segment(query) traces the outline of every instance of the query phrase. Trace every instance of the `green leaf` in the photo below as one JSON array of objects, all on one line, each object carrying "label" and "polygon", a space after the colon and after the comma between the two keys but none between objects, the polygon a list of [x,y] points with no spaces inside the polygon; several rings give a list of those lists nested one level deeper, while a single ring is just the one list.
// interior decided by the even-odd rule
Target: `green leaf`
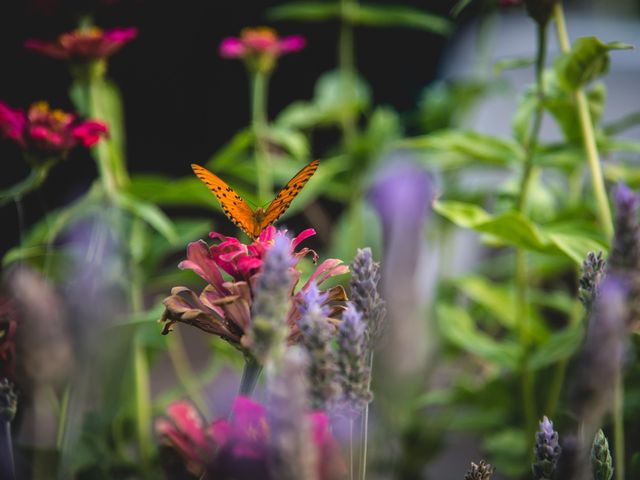
[{"label": "green leaf", "polygon": [[540,369],[570,357],[575,353],[581,344],[584,333],[583,327],[579,325],[572,327],[568,327],[559,332],[553,333],[550,337],[534,350],[529,360],[529,366],[534,369]]},{"label": "green leaf", "polygon": [[252,129],[248,128],[239,131],[217,152],[205,163],[206,167],[220,173],[224,172],[236,162],[240,156],[253,146],[254,140],[254,135]]},{"label": "green leaf", "polygon": [[562,55],[556,60],[555,67],[560,85],[569,90],[576,90],[591,81],[607,72],[609,67],[610,60],[608,51],[615,50],[631,49],[634,46],[620,42],[604,43],[596,37],[583,37],[576,40],[570,52]]},{"label": "green leaf", "polygon": [[471,131],[449,130],[440,130],[427,135],[405,139],[398,143],[399,147],[426,151],[427,153],[440,152],[449,155],[453,153],[463,156],[470,163],[481,162],[489,164],[502,166],[511,164],[521,161],[524,157],[524,153],[520,145],[514,141],[500,138]]},{"label": "green leaf", "polygon": [[450,12],[451,14],[454,18],[458,16],[472,1],[473,0],[458,0],[455,5],[451,8]]},{"label": "green leaf", "polygon": [[493,71],[494,75],[498,75],[502,74],[506,70],[510,70],[523,68],[531,66],[535,63],[535,59],[531,57],[518,57],[514,58],[508,58],[500,60],[495,63],[493,67]]},{"label": "green leaf", "polygon": [[118,192],[115,199],[119,207],[120,207],[143,220],[155,229],[166,238],[168,242],[173,243],[176,241],[177,237],[173,224],[169,218],[155,205],[141,200],[135,196],[124,192]]},{"label": "green leaf", "polygon": [[209,191],[195,175],[181,178],[172,178],[156,174],[137,174],[132,177],[128,189],[131,194],[138,198],[143,198],[152,203],[162,206],[192,206],[203,207],[215,210],[218,209],[216,200]]},{"label": "green leaf", "polygon": [[496,285],[490,282],[483,277],[475,276],[466,276],[456,281],[456,286],[467,296],[477,303],[482,305],[492,312],[500,322],[501,324],[510,329],[516,326],[517,317],[515,307],[515,298],[513,290]]},{"label": "green leaf", "polygon": [[522,352],[521,348],[517,343],[504,339],[497,341],[476,327],[472,319],[466,311],[458,306],[439,304],[437,308],[437,316],[440,332],[450,343],[498,367],[512,371],[517,368]]},{"label": "green leaf", "polygon": [[484,438],[483,447],[487,454],[498,471],[510,477],[522,477],[529,467],[527,461],[529,450],[529,446],[528,437],[523,430],[511,428],[507,428],[498,432],[487,435]]},{"label": "green leaf", "polygon": [[274,125],[269,127],[267,133],[267,137],[270,143],[280,146],[290,153],[295,159],[308,159],[310,152],[309,144],[305,135],[296,129]]},{"label": "green leaf", "polygon": [[384,5],[360,4],[348,4],[343,11],[344,18],[354,24],[378,27],[403,27],[414,28],[445,35],[451,32],[452,28],[452,23],[443,17],[428,13],[418,9],[406,6]]},{"label": "green leaf", "polygon": [[581,264],[587,253],[594,250],[606,250],[601,243],[580,233],[558,231],[552,227],[542,227],[535,224],[520,213],[512,211],[493,216],[478,206],[462,202],[450,201],[440,201],[434,203],[434,208],[437,212],[457,225],[492,235],[495,239],[510,245],[542,253],[557,255],[561,254],[567,256],[577,264]]},{"label": "green leaf", "polygon": [[322,21],[334,18],[339,18],[341,13],[341,6],[336,2],[298,2],[277,6],[268,10],[268,17],[274,20],[290,20],[313,21]]}]

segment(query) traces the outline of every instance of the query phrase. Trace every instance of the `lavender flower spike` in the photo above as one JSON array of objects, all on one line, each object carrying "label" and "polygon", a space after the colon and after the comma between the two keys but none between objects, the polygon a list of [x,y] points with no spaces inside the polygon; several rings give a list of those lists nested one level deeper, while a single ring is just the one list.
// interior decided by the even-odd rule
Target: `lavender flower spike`
[{"label": "lavender flower spike", "polygon": [[291,242],[284,233],[277,233],[274,239],[274,244],[265,255],[260,276],[256,279],[255,295],[253,300],[249,335],[250,351],[260,363],[264,364],[281,356],[286,345],[286,338],[288,330],[286,320],[290,305],[290,294],[293,282],[293,278],[290,269],[295,264],[290,249]]},{"label": "lavender flower spike", "polygon": [[640,269],[640,223],[638,217],[638,209],[640,201],[638,196],[624,184],[620,184],[616,186],[614,198],[615,210],[615,231],[612,248],[608,262],[611,269],[615,271],[630,272]]},{"label": "lavender flower spike", "polygon": [[480,464],[471,463],[471,467],[469,471],[465,474],[464,480],[491,480],[492,476],[494,472],[494,468],[488,463],[482,460],[478,463]]},{"label": "lavender flower spike", "polygon": [[278,372],[272,372],[268,379],[267,386],[268,395],[267,412],[270,429],[270,442],[268,454],[269,469],[271,473],[271,477],[280,480],[316,480],[316,473],[319,459],[314,444],[310,441],[312,434],[311,424],[305,414],[308,410],[307,393],[307,383],[305,379],[305,372],[307,368],[307,360],[305,352],[295,345],[287,350],[281,360]]},{"label": "lavender flower spike", "polygon": [[600,428],[595,436],[591,452],[591,463],[594,480],[610,480],[613,475],[612,457],[611,457],[607,440],[602,430]]},{"label": "lavender flower spike", "polygon": [[380,296],[378,290],[378,285],[380,281],[380,264],[373,261],[371,249],[367,247],[363,249],[358,249],[356,255],[351,264],[352,277],[350,283],[351,295],[351,299],[358,311],[362,312],[363,318],[367,326],[366,332],[369,348],[372,349],[374,345],[379,339],[383,331],[386,314],[386,308],[384,300]]},{"label": "lavender flower spike", "polygon": [[600,285],[605,275],[605,268],[606,262],[604,259],[602,250],[597,255],[593,252],[589,252],[582,266],[582,274],[579,280],[579,297],[586,310],[590,311],[597,297]]},{"label": "lavender flower spike", "polygon": [[361,314],[352,303],[348,301],[347,308],[343,314],[341,323],[338,329],[337,343],[338,345],[337,360],[341,393],[340,409],[350,416],[356,416],[366,405],[372,401],[372,394],[369,388],[370,371],[366,363],[366,341],[365,330],[366,326],[362,320]]},{"label": "lavender flower spike", "polygon": [[308,355],[309,359],[307,372],[310,386],[309,393],[312,408],[324,410],[335,395],[338,389],[335,379],[337,366],[331,344],[336,328],[328,321],[329,308],[323,304],[328,294],[321,294],[314,281],[303,295],[303,303],[300,308],[301,316],[298,322],[302,335],[301,342]]},{"label": "lavender flower spike", "polygon": [[561,448],[558,441],[558,433],[553,430],[553,424],[545,415],[539,424],[540,428],[536,435],[536,441],[534,449],[534,462],[532,466],[532,471],[534,480],[550,480],[553,478],[561,452]]}]

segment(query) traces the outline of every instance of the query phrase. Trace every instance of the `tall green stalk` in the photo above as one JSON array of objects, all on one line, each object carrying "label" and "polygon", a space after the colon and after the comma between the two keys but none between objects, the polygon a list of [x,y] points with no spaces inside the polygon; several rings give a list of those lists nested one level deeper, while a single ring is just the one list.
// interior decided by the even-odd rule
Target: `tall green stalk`
[{"label": "tall green stalk", "polygon": [[[341,12],[341,22],[339,38],[338,56],[340,77],[342,94],[342,101],[345,106],[348,105],[354,95],[356,74],[355,63],[353,25],[348,19],[348,10],[357,4],[357,0],[340,0]],[[346,146],[351,145],[357,133],[356,117],[348,108],[344,108],[341,120],[341,125],[343,136],[343,140]]]},{"label": "tall green stalk", "polygon": [[252,73],[251,86],[252,126],[255,139],[255,146],[254,153],[256,169],[259,202],[265,202],[272,196],[273,190],[273,180],[269,161],[268,140],[267,136],[268,132],[267,102],[268,94],[268,86],[269,74],[261,71],[256,71]]},{"label": "tall green stalk", "polygon": [[253,356],[247,355],[245,358],[245,364],[242,376],[239,390],[239,394],[245,396],[251,396],[254,390],[263,367]]},{"label": "tall green stalk", "polygon": [[[614,233],[613,222],[601,168],[595,137],[594,127],[591,118],[585,93],[580,87],[574,94],[582,135],[583,143],[589,166],[591,172],[592,186],[596,199],[598,211],[598,218],[608,240],[612,238]],[[624,408],[624,383],[620,372],[614,380],[613,405],[613,419],[615,470],[616,480],[624,480],[625,474],[625,455],[624,422],[623,412]],[[558,1],[554,4],[553,15],[555,21],[559,46],[562,53],[569,53],[571,49],[570,42],[567,30],[562,3]]]},{"label": "tall green stalk", "polygon": [[[535,392],[535,376],[529,365],[530,330],[529,292],[526,251],[520,247],[516,251],[516,264],[515,268],[516,282],[516,310],[518,314],[520,343],[524,351],[521,366],[521,390],[526,431],[535,431],[536,417]],[[536,89],[538,100],[530,130],[523,142],[525,157],[518,198],[516,204],[516,211],[526,214],[528,197],[534,169],[533,163],[544,112],[544,68],[546,60],[547,40],[547,24],[537,24],[536,85]]]}]

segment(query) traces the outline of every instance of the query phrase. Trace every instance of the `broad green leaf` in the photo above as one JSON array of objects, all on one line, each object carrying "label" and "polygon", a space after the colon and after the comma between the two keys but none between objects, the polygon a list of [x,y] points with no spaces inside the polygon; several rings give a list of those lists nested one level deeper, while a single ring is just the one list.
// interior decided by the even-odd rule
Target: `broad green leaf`
[{"label": "broad green leaf", "polygon": [[570,357],[576,352],[580,345],[584,334],[583,326],[579,325],[574,327],[568,327],[561,331],[553,334],[544,342],[535,349],[529,360],[529,364],[532,369],[540,369]]},{"label": "broad green leaf", "polygon": [[510,477],[519,478],[530,468],[528,463],[529,447],[528,435],[523,430],[512,428],[506,428],[498,432],[486,435],[484,437],[483,447],[497,470]]},{"label": "broad green leaf", "polygon": [[596,240],[580,233],[561,231],[551,227],[542,227],[535,224],[520,213],[512,211],[493,216],[478,206],[462,202],[448,201],[439,201],[434,204],[434,208],[437,212],[457,225],[492,235],[495,239],[510,245],[537,252],[557,255],[561,254],[567,256],[577,264],[581,264],[587,253],[594,250],[605,250],[604,246]]},{"label": "broad green leaf", "polygon": [[456,286],[468,297],[490,310],[500,322],[504,326],[511,329],[516,325],[517,317],[515,309],[515,297],[512,289],[508,289],[498,285],[493,284],[483,277],[475,276],[466,276],[456,281]]},{"label": "broad green leaf", "polygon": [[204,207],[216,210],[218,203],[206,187],[195,175],[178,178],[172,178],[157,174],[137,174],[132,177],[128,188],[132,195],[138,198],[143,198],[152,203],[163,206],[186,206],[191,205],[200,207]]},{"label": "broad green leaf", "polygon": [[477,328],[469,314],[463,309],[457,306],[442,304],[437,306],[437,317],[440,332],[449,342],[467,352],[477,356],[497,367],[512,371],[517,368],[522,352],[520,346],[515,342],[505,339],[498,341]]},{"label": "broad green leaf", "polygon": [[267,137],[270,142],[283,148],[291,154],[295,159],[308,159],[310,152],[308,141],[305,135],[296,129],[283,127],[275,125],[276,126],[270,126],[267,133]]},{"label": "broad green leaf", "polygon": [[609,51],[614,50],[633,49],[631,45],[620,42],[616,42],[604,43],[596,37],[583,37],[577,39],[572,48],[571,52],[561,55],[557,60],[554,67],[557,73],[560,84],[565,88],[569,90],[576,90],[591,81],[607,72],[609,67],[610,60],[609,55]]},{"label": "broad green leaf", "polygon": [[173,224],[169,218],[154,204],[141,200],[135,196],[124,192],[118,192],[115,200],[120,207],[143,220],[165,237],[169,243],[175,243],[177,236]]},{"label": "broad green leaf", "polygon": [[427,135],[406,139],[398,143],[400,147],[420,150],[459,154],[468,158],[470,162],[479,162],[502,166],[512,164],[522,160],[524,156],[523,150],[516,142],[471,131],[447,130],[440,130]]},{"label": "broad green leaf", "polygon": [[322,21],[334,18],[339,18],[341,13],[341,8],[339,2],[296,2],[277,6],[269,10],[268,17],[274,20],[290,20],[313,21]]},{"label": "broad green leaf", "polygon": [[450,33],[452,29],[452,23],[443,17],[428,13],[422,10],[406,6],[362,4],[349,4],[343,11],[343,16],[353,24],[377,27],[403,27],[414,28],[444,35]]},{"label": "broad green leaf", "polygon": [[494,75],[498,75],[502,74],[506,70],[510,70],[523,68],[528,67],[534,64],[535,62],[534,58],[530,57],[517,57],[515,58],[508,58],[500,60],[495,63],[493,67],[493,71]]},{"label": "broad green leaf", "polygon": [[246,128],[238,132],[219,150],[209,158],[205,165],[208,168],[217,172],[224,172],[237,161],[239,156],[246,152],[249,148],[253,146],[254,140],[254,135],[252,129]]},{"label": "broad green leaf", "polygon": [[640,124],[640,112],[634,112],[626,115],[614,121],[608,122],[603,128],[605,134],[611,136],[619,134]]}]

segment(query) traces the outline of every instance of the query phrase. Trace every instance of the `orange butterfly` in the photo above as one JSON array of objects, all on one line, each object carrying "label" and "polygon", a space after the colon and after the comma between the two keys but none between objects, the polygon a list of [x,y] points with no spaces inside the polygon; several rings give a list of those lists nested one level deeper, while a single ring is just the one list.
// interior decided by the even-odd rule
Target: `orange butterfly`
[{"label": "orange butterfly", "polygon": [[207,169],[196,164],[191,164],[192,169],[198,178],[208,187],[218,200],[225,214],[233,223],[244,231],[254,241],[266,227],[273,223],[286,211],[290,204],[317,169],[319,165],[319,160],[314,160],[302,169],[281,189],[266,209],[259,207],[254,210],[225,182]]}]

